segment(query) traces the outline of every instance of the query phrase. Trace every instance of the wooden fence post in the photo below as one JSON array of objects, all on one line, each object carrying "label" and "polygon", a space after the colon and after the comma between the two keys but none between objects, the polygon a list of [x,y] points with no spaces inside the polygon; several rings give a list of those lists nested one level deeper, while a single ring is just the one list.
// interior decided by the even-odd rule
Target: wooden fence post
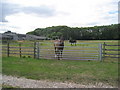
[{"label": "wooden fence post", "polygon": [[37,59],[40,59],[40,42],[38,45],[39,48],[38,49],[39,54],[38,52],[39,56],[38,54],[39,58]]},{"label": "wooden fence post", "polygon": [[105,57],[105,47],[106,43],[104,41],[103,48],[103,57]]},{"label": "wooden fence post", "polygon": [[39,59],[40,57],[40,46],[38,45],[40,45],[38,41],[36,46],[37,50],[37,53],[36,58]]},{"label": "wooden fence post", "polygon": [[20,59],[21,57],[21,43],[19,43],[19,47]]},{"label": "wooden fence post", "polygon": [[9,57],[10,52],[9,47],[10,49],[9,44],[9,43],[8,41],[7,48],[7,56]]},{"label": "wooden fence post", "polygon": [[34,42],[34,60],[36,57],[36,42]]}]

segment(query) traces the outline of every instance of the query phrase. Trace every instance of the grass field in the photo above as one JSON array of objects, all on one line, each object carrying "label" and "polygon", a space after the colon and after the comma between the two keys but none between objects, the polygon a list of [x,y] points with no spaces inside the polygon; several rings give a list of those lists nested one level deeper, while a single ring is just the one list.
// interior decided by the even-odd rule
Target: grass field
[{"label": "grass field", "polygon": [[43,80],[59,81],[66,82],[72,82],[84,84],[95,84],[100,82],[111,85],[116,86],[117,86],[118,80],[118,62],[107,62],[89,61],[74,61],[60,60],[62,61],[56,60],[39,59],[27,58],[9,57],[3,57],[2,60],[2,64],[3,62],[2,68],[3,74],[7,75],[11,75],[19,77],[24,77],[32,79]]}]

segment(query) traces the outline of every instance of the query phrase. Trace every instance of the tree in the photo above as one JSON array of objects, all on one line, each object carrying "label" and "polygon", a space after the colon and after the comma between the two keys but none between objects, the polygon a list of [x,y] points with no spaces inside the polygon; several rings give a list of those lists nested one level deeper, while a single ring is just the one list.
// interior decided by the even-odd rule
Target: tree
[{"label": "tree", "polygon": [[44,28],[38,28],[31,32],[26,33],[29,34],[31,34],[40,36],[44,36],[54,39],[56,37],[60,37],[62,35],[64,38],[65,39],[67,40],[71,38],[70,37],[74,39],[81,40],[102,40],[100,39],[104,40],[107,39],[112,40],[119,39],[118,30],[118,24],[114,24],[110,25],[102,26],[86,27],[77,28],[79,27],[77,27],[73,28],[65,26],[55,26]]}]

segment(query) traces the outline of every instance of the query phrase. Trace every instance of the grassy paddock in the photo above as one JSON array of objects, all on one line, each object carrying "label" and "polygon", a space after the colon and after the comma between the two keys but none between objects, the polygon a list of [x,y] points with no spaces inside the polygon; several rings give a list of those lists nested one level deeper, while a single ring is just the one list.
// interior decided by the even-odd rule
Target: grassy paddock
[{"label": "grassy paddock", "polygon": [[100,82],[111,85],[116,86],[117,86],[118,80],[118,63],[116,62],[107,62],[89,61],[68,61],[64,60],[58,61],[60,60],[55,60],[39,59],[39,60],[31,58],[25,58],[9,57],[4,57],[2,58],[3,68],[3,74],[16,76],[19,77],[24,77],[32,79],[43,80],[59,81],[66,82],[72,82],[84,84],[90,84],[88,83],[94,84]]}]

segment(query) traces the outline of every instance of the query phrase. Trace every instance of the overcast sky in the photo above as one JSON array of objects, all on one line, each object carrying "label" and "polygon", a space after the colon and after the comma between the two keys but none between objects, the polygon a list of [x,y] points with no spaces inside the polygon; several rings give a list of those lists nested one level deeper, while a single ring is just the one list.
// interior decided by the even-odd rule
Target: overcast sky
[{"label": "overcast sky", "polygon": [[104,25],[117,24],[118,22],[118,4],[119,0],[2,0],[1,4],[0,5],[0,13],[0,33],[2,33],[9,30],[19,33],[24,34],[37,28],[43,28],[48,27],[61,25],[65,25],[71,27],[81,27],[96,26]]}]

